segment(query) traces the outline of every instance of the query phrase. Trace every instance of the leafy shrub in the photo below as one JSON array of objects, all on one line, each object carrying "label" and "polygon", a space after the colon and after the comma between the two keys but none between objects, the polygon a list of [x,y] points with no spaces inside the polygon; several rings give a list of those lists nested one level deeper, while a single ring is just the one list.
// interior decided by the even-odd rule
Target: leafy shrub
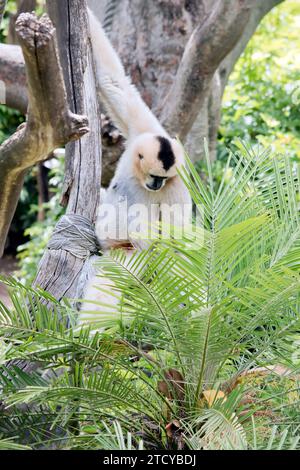
[{"label": "leafy shrub", "polygon": [[[90,328],[101,327],[103,331],[91,336],[88,326],[75,331],[76,313],[65,303],[60,304],[47,293],[37,292],[11,281],[13,309],[9,310],[0,304],[0,332],[2,336],[2,371],[0,378],[3,388],[3,399],[11,407],[0,415],[0,431],[5,439],[20,436],[13,442],[30,445],[35,448],[57,446],[66,449],[136,448],[215,449],[299,448],[300,438],[298,419],[299,380],[296,373],[299,366],[298,342],[299,328],[300,257],[299,174],[290,160],[244,149],[241,155],[233,155],[232,177],[228,186],[223,180],[217,188],[211,177],[205,185],[191,165],[191,177],[186,173],[184,178],[196,203],[204,207],[203,227],[197,230],[204,237],[192,241],[192,232],[186,234],[184,240],[160,240],[146,252],[138,253],[128,262],[122,252],[114,251],[112,255],[100,258],[101,267],[122,295],[122,303],[102,311],[101,303]],[[32,367],[38,361],[40,370],[26,372],[10,362],[26,359]],[[44,305],[51,302],[51,315]],[[34,404],[35,408],[20,406],[25,404]]]},{"label": "leafy shrub", "polygon": [[14,133],[17,127],[24,121],[24,117],[17,111],[11,109],[3,105],[0,105],[0,144]]},{"label": "leafy shrub", "polygon": [[294,159],[300,161],[300,132],[299,115],[300,93],[299,61],[300,49],[299,41],[300,7],[299,2],[288,0],[270,12],[262,22],[237,64],[225,92],[220,136],[219,157],[226,155],[226,147],[231,146],[236,138],[247,141],[254,145],[257,141],[265,147],[270,146],[274,152],[284,153]]}]

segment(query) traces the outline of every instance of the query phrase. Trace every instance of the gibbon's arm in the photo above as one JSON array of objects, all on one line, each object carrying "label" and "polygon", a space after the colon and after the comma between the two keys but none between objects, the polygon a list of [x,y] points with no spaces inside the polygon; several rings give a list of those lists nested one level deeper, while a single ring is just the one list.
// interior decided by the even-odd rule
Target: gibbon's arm
[{"label": "gibbon's arm", "polygon": [[159,122],[144,102],[135,87],[131,82],[130,78],[126,76],[123,66],[119,58],[107,37],[100,23],[97,19],[92,11],[88,9],[91,36],[93,52],[100,89],[101,97],[111,118],[123,134],[125,138],[130,139],[142,133],[149,132],[155,133],[159,135],[168,135]]}]

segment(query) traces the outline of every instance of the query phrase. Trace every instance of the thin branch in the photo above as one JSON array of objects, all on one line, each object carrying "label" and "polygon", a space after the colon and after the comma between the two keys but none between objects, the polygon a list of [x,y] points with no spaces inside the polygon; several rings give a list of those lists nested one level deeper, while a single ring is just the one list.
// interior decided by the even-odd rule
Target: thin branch
[{"label": "thin branch", "polygon": [[219,0],[206,21],[197,27],[192,34],[188,42],[174,82],[165,100],[162,115],[162,122],[172,134],[178,134],[183,141],[192,126],[207,94],[214,74],[220,63],[233,48],[241,36],[249,18],[251,10],[257,0]]},{"label": "thin branch", "polygon": [[29,101],[27,122],[9,139],[0,148],[0,257],[3,253],[5,240],[18,200],[26,170],[32,166],[45,159],[50,152],[72,140],[76,140],[88,132],[87,121],[86,117],[73,114],[68,107],[65,87],[57,49],[55,30],[48,16],[44,15],[40,20],[33,14],[26,13],[19,16],[16,25],[17,36],[23,52],[26,65]]}]

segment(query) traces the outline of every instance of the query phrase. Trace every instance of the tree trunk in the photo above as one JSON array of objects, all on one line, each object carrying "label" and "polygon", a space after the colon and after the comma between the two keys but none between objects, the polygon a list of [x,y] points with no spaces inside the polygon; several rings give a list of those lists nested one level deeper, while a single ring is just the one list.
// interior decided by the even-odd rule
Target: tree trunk
[{"label": "tree trunk", "polygon": [[[63,201],[67,208],[67,216],[60,221],[57,227],[56,233],[60,233],[63,224],[65,231],[65,242],[60,244],[53,237],[41,261],[35,283],[59,299],[63,297],[76,298],[78,294],[78,286],[80,275],[88,263],[90,252],[96,251],[96,240],[91,245],[90,250],[83,250],[83,254],[76,251],[76,244],[85,243],[84,236],[92,231],[92,224],[95,220],[99,199],[101,179],[101,142],[100,113],[98,103],[93,61],[87,19],[86,2],[82,0],[48,0],[47,7],[51,18],[57,30],[59,47],[67,90],[69,105],[77,113],[82,112],[88,116],[89,121],[90,133],[79,142],[66,145],[66,169],[63,196]],[[71,224],[77,233],[68,234],[68,220],[72,220]],[[72,237],[76,239],[72,246]]]}]

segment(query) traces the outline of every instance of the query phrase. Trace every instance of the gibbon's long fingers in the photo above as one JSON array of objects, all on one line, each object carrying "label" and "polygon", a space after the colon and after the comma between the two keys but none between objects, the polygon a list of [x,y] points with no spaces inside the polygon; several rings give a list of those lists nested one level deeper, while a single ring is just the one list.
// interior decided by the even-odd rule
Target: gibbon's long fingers
[{"label": "gibbon's long fingers", "polygon": [[111,118],[122,133],[126,139],[130,139],[140,134],[147,132],[152,132],[158,135],[168,135],[142,99],[137,90],[126,75],[122,64],[106,35],[100,23],[91,10],[88,10],[90,26],[90,30],[97,75],[99,83],[101,96],[104,104]]}]

